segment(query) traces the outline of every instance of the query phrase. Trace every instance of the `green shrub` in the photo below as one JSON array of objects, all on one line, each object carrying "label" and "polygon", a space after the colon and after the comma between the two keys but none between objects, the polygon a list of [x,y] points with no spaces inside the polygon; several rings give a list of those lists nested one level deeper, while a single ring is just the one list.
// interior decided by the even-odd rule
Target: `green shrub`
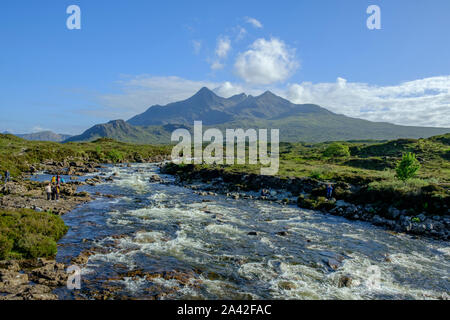
[{"label": "green shrub", "polygon": [[314,179],[318,179],[317,180],[321,179],[322,175],[322,171],[320,170],[314,170],[310,173],[310,177]]},{"label": "green shrub", "polygon": [[28,209],[22,209],[18,210],[0,211],[0,259],[4,259],[9,257],[22,258],[49,257],[55,256],[57,252],[57,241],[67,232],[68,228],[60,217],[47,212],[38,212]]},{"label": "green shrub", "polygon": [[112,149],[114,150],[109,151],[106,156],[108,156],[106,157],[112,161],[112,162],[117,163],[123,161],[124,157],[124,154],[122,152]]},{"label": "green shrub", "polygon": [[56,241],[48,237],[38,234],[29,233],[24,235],[18,240],[17,245],[17,251],[21,253],[27,257],[44,257],[55,256],[57,252],[57,246]]},{"label": "green shrub", "polygon": [[323,153],[324,156],[327,157],[346,157],[350,156],[349,146],[337,143],[333,143],[327,147]]},{"label": "green shrub", "polygon": [[418,160],[416,158],[415,154],[409,152],[404,154],[403,155],[402,159],[397,166],[396,171],[396,177],[403,181],[406,181],[414,177],[419,169],[420,169],[420,164]]},{"label": "green shrub", "polygon": [[104,155],[102,151],[100,146],[96,146],[95,155],[95,156],[98,160],[102,161],[102,160],[104,157]]},{"label": "green shrub", "polygon": [[436,179],[419,179],[415,178],[409,180],[405,182],[393,179],[378,181],[371,182],[368,186],[369,190],[401,191],[406,192],[418,192],[422,188],[438,182]]},{"label": "green shrub", "polygon": [[7,258],[9,253],[13,247],[14,243],[14,241],[13,240],[8,238],[3,232],[4,232],[4,230],[0,230],[0,260],[6,259]]}]

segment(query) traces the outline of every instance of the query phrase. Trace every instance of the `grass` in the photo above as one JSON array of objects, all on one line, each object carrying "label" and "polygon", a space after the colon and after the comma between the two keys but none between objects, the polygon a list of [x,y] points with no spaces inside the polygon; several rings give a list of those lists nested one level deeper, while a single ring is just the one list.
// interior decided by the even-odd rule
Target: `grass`
[{"label": "grass", "polygon": [[[277,175],[281,177],[308,177],[323,181],[346,182],[359,185],[368,185],[373,190],[387,190],[414,191],[431,184],[440,184],[447,187],[450,183],[450,134],[424,139],[402,139],[381,142],[369,141],[339,142],[339,146],[346,146],[341,149],[348,149],[350,154],[345,154],[329,157],[330,146],[336,146],[336,142],[330,142],[313,144],[303,143],[280,143],[280,163],[279,170]],[[422,165],[416,177],[404,183],[395,177],[395,169],[405,152],[413,152]],[[236,165],[218,165],[214,167],[228,172],[260,174],[260,165]],[[195,165],[196,169],[208,169],[214,166],[204,165]]]},{"label": "grass", "polygon": [[109,162],[115,163],[120,162],[137,162],[143,159],[148,159],[157,155],[165,155],[170,154],[171,146],[167,146],[139,145],[119,142],[109,139],[99,139],[93,142],[85,143],[67,143],[63,144],[54,142],[28,141],[12,135],[8,135],[0,134],[0,172],[3,176],[4,171],[8,169],[13,177],[19,175],[23,172],[28,170],[30,166],[38,164],[46,160],[51,160],[59,162],[69,159],[73,160],[86,161]]},{"label": "grass", "polygon": [[438,180],[434,179],[422,179],[414,178],[404,182],[394,178],[390,179],[379,181],[375,181],[368,184],[369,190],[390,191],[416,192],[418,192],[424,187],[433,184],[439,184]]},{"label": "grass", "polygon": [[57,250],[57,241],[67,232],[68,228],[60,217],[47,212],[38,212],[28,209],[21,209],[17,210],[0,210],[0,259],[8,259],[13,258],[15,259],[43,257],[55,257]]}]

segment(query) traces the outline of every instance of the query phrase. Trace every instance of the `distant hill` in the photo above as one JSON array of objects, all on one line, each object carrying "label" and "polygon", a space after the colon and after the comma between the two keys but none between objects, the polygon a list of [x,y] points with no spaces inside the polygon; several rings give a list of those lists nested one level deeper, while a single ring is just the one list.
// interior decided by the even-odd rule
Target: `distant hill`
[{"label": "distant hill", "polygon": [[43,132],[39,132],[27,134],[17,134],[15,135],[26,140],[40,141],[44,141],[61,142],[71,137],[71,135],[62,134],[58,134],[51,131],[41,131]]},{"label": "distant hill", "polygon": [[71,137],[63,142],[93,141],[99,138],[110,138],[118,141],[134,143],[149,144],[157,144],[170,142],[171,132],[180,126],[167,125],[146,127],[134,126],[122,120],[114,120],[107,123],[95,125],[80,135]]},{"label": "distant hill", "polygon": [[172,130],[180,127],[191,128],[195,120],[202,120],[205,128],[214,127],[224,130],[228,128],[268,128],[278,128],[280,132],[280,141],[293,142],[297,141],[312,142],[317,142],[343,140],[389,140],[401,138],[425,138],[450,132],[450,128],[438,128],[403,126],[380,122],[373,122],[349,117],[331,112],[326,109],[314,104],[295,104],[268,91],[256,97],[244,93],[227,98],[220,97],[207,88],[202,88],[194,96],[182,101],[171,103],[165,106],[156,105],[149,108],[143,113],[135,116],[127,121],[115,120],[105,124],[96,125],[78,136],[71,137],[65,141],[91,141],[101,137],[106,137],[126,142],[145,143],[169,143]]}]

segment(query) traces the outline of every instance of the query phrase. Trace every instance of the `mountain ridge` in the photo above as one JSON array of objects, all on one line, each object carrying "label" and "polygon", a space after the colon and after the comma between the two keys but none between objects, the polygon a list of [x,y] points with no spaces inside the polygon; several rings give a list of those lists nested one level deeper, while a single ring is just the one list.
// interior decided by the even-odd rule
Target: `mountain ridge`
[{"label": "mountain ridge", "polygon": [[425,138],[450,132],[450,128],[438,128],[407,126],[402,126],[384,122],[373,122],[334,113],[320,106],[313,104],[295,104],[268,91],[258,96],[247,95],[243,93],[227,98],[220,97],[208,88],[204,87],[187,99],[171,103],[164,106],[156,105],[149,107],[146,111],[131,118],[127,121],[121,120],[114,120],[107,123],[93,126],[80,135],[69,138],[65,142],[76,141],[91,141],[101,137],[107,137],[126,142],[147,143],[170,143],[171,132],[180,126],[191,130],[195,120],[201,120],[205,129],[211,127],[215,127],[224,130],[228,128],[258,129],[267,128],[280,128],[280,141],[293,142],[297,141],[314,142],[367,139],[380,140],[388,140],[402,138]]},{"label": "mountain ridge", "polygon": [[25,134],[16,134],[10,133],[12,134],[23,139],[33,141],[44,141],[61,142],[71,137],[71,135],[65,134],[61,134],[55,133],[49,130],[48,130],[37,132]]}]

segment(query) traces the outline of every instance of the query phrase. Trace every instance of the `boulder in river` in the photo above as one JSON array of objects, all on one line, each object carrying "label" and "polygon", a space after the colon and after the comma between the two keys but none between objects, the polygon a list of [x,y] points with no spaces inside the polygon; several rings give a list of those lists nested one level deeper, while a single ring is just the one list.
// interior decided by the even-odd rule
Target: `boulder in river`
[{"label": "boulder in river", "polygon": [[352,283],[352,278],[350,276],[346,275],[339,277],[338,286],[339,288],[346,287],[350,287]]}]

